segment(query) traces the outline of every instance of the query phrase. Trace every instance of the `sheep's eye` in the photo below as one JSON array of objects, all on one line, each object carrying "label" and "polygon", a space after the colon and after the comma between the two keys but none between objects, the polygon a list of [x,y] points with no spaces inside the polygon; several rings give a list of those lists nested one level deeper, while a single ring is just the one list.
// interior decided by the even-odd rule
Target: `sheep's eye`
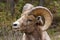
[{"label": "sheep's eye", "polygon": [[30,18],[28,21],[32,21]]}]

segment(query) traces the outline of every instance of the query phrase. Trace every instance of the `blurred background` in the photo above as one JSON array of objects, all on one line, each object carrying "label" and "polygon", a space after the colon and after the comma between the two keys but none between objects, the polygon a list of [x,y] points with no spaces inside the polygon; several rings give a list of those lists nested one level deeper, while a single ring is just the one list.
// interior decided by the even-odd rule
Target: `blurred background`
[{"label": "blurred background", "polygon": [[19,17],[20,19],[20,14],[21,16],[23,6],[27,3],[30,3],[34,5],[35,6],[42,6],[46,7],[52,12],[53,16],[53,21],[50,27],[47,31],[52,40],[60,40],[60,0],[0,0],[0,40],[21,40],[22,34],[20,31],[14,32],[12,29],[12,23],[18,19]]}]

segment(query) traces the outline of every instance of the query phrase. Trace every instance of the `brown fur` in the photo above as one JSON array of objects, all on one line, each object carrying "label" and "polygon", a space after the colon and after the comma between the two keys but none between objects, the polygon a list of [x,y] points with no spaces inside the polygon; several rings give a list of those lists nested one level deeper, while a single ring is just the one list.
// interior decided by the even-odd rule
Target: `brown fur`
[{"label": "brown fur", "polygon": [[[22,14],[21,14],[21,17],[15,22],[14,22],[19,24],[19,27],[18,27],[18,25],[17,25],[17,28],[19,28],[20,31],[23,32],[23,37],[22,37],[22,40],[51,40],[47,33],[46,30],[50,25],[52,21],[52,15],[51,15],[51,12],[47,9],[44,7],[39,6],[39,7],[35,7],[35,9],[32,7],[33,5],[30,4],[27,4],[28,6],[25,6],[25,8],[23,10]],[[43,21],[41,22],[42,19],[41,19],[38,21],[37,17],[38,18],[38,16],[41,16],[42,15],[45,18],[45,23]],[[29,7],[29,5],[32,5]],[[34,9],[31,11],[31,9]],[[41,24],[38,23],[41,22]],[[43,25],[41,26],[42,23]],[[31,7],[31,9],[29,9]],[[27,10],[25,10],[27,8]],[[44,24],[43,24],[44,23]]]}]

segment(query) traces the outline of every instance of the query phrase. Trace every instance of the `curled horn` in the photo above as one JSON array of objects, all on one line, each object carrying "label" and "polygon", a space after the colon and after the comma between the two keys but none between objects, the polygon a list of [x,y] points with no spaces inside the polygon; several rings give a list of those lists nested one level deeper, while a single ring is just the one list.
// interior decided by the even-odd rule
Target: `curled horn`
[{"label": "curled horn", "polygon": [[52,13],[49,11],[50,10],[45,7],[39,6],[36,7],[32,8],[30,12],[28,13],[32,14],[37,17],[38,16],[42,15],[44,17],[45,21],[44,25],[40,27],[39,25],[39,27],[43,30],[47,30],[51,24],[53,19],[53,17]]},{"label": "curled horn", "polygon": [[31,4],[28,3],[24,5],[22,12],[28,11],[29,10],[33,8],[34,6]]}]

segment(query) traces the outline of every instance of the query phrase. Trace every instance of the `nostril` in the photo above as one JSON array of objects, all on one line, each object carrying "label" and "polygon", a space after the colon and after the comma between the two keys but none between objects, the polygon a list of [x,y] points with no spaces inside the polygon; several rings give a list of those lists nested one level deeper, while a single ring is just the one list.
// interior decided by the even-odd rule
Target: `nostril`
[{"label": "nostril", "polygon": [[13,24],[13,26],[17,26],[17,24]]}]

